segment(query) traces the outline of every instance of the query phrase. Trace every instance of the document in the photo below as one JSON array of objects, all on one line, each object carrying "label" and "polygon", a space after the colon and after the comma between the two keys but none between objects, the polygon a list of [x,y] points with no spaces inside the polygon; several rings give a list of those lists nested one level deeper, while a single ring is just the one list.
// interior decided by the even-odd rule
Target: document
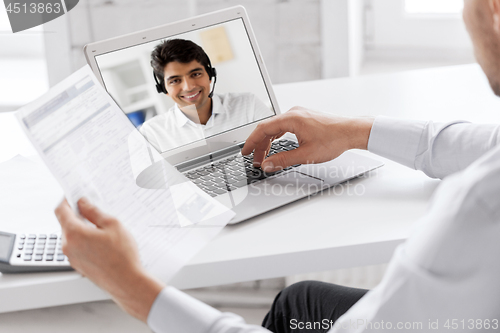
[{"label": "document", "polygon": [[41,157],[61,186],[71,206],[75,209],[77,200],[84,196],[107,213],[116,217],[132,232],[138,244],[142,262],[147,269],[166,282],[226,225],[235,214],[202,191],[166,162],[138,131],[100,84],[89,67],[85,66],[54,87],[44,96],[17,111],[16,115],[22,127]]}]

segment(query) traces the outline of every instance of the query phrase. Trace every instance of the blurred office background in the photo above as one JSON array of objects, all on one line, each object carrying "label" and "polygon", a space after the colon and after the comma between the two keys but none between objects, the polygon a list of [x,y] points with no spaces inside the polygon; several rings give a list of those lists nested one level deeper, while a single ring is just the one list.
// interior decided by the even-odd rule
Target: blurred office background
[{"label": "blurred office background", "polygon": [[[246,7],[273,84],[387,73],[425,68],[473,63],[474,59],[471,45],[461,17],[463,0],[195,0],[80,0],[79,4],[68,14],[45,25],[12,35],[4,7],[0,11],[0,111],[11,111],[37,97],[51,86],[85,64],[82,48],[86,44],[239,4]],[[194,290],[191,294],[221,309],[239,313],[252,323],[260,322],[277,292],[288,284],[305,279],[315,279],[363,288],[371,288],[379,282],[385,270],[385,265],[381,265],[315,273]],[[39,323],[48,322],[64,313],[68,321],[92,317],[96,325],[105,331],[136,332],[146,328],[123,315],[109,301],[92,304],[28,311]],[[1,325],[13,333],[15,325],[25,313],[0,314]],[[118,330],[115,325],[119,316],[122,327]],[[102,311],[110,316],[95,316]]]},{"label": "blurred office background", "polygon": [[80,0],[79,4],[69,13],[55,20],[15,35],[11,33],[5,8],[0,8],[0,86],[1,90],[0,105],[3,110],[15,108],[29,101],[86,63],[82,51],[85,44],[148,28],[235,5],[241,4],[246,7],[271,78],[274,84],[339,77],[363,75],[429,67],[453,65],[474,62],[471,45],[461,18],[462,0],[210,0],[188,0],[184,1],[166,0]]}]

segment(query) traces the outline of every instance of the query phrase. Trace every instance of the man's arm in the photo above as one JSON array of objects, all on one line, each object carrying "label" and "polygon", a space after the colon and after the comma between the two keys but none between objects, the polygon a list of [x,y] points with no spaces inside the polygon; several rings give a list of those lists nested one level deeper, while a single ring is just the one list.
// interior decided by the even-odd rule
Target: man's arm
[{"label": "man's arm", "polygon": [[167,287],[146,272],[140,262],[138,250],[134,238],[118,220],[104,213],[84,199],[79,199],[78,204],[80,214],[95,226],[89,225],[73,212],[67,202],[63,201],[55,211],[63,232],[63,251],[67,256],[72,267],[77,271],[92,281],[99,287],[108,292],[116,303],[125,311],[149,325],[157,333],[164,332],[247,333],[270,332],[262,327],[246,324],[242,318],[233,314],[221,312],[171,287]]},{"label": "man's arm", "polygon": [[[295,107],[286,113],[260,122],[248,138],[241,152],[244,156],[254,152],[254,166],[260,166],[267,172],[273,172],[295,164],[305,164],[320,163],[332,160],[347,150],[352,149],[367,149],[368,140],[374,119],[366,117],[351,118],[329,115],[308,110],[301,107]],[[264,159],[268,152],[272,141],[282,136],[288,132],[294,133],[297,137],[300,147],[293,150],[276,154]]]},{"label": "man's arm", "polygon": [[372,127],[367,150],[417,170],[421,170],[427,175],[433,178],[443,178],[456,172],[463,170],[487,152],[500,143],[500,126],[485,124],[473,124],[461,121],[457,121],[446,123],[440,123],[404,120],[384,117],[377,117]]},{"label": "man's arm", "polygon": [[[465,168],[500,142],[500,125],[479,125],[460,122],[437,124],[430,122],[402,120],[384,117],[370,118],[363,117],[353,118],[341,117],[314,112],[300,107],[295,107],[286,113],[260,123],[247,140],[241,154],[246,155],[254,151],[254,166],[262,165],[263,170],[270,172],[295,164],[320,163],[336,158],[345,151],[351,149],[367,149],[372,152],[412,168],[422,171],[431,177],[441,178]],[[300,147],[291,151],[279,153],[263,160],[269,150],[271,141],[283,135],[287,132],[294,133],[298,139]]]}]

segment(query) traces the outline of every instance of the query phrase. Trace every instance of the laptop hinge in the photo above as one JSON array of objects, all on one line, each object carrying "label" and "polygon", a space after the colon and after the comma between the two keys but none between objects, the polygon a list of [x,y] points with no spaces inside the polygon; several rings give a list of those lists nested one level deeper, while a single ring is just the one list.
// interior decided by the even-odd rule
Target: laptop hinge
[{"label": "laptop hinge", "polygon": [[174,166],[181,172],[183,172],[197,167],[209,163],[214,162],[221,159],[228,157],[235,154],[239,152],[243,146],[245,142],[244,141],[230,147],[226,148],[206,154],[188,161],[177,164]]}]

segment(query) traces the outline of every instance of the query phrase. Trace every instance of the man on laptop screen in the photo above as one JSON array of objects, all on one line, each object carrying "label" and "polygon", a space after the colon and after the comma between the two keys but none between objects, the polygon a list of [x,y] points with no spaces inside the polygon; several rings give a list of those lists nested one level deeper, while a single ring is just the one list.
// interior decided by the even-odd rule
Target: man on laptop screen
[{"label": "man on laptop screen", "polygon": [[176,104],[165,113],[156,116],[145,122],[141,128],[141,132],[156,149],[161,152],[175,148],[273,115],[273,111],[251,93],[236,93],[214,94],[217,76],[216,69],[212,67],[209,57],[201,47],[192,41],[183,39],[172,39],[162,42],[155,47],[151,55],[151,64],[153,68],[158,92],[167,94]]}]

